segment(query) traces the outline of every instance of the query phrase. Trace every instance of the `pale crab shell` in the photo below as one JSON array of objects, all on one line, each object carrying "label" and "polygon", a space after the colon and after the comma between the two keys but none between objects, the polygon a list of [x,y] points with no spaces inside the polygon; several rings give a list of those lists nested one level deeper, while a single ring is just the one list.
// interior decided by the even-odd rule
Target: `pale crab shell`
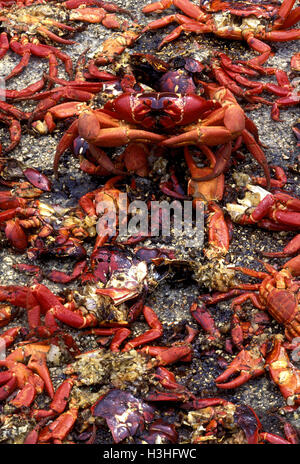
[{"label": "pale crab shell", "polygon": [[261,187],[256,185],[247,184],[246,186],[248,190],[245,195],[244,199],[237,199],[238,204],[234,203],[227,203],[226,208],[230,216],[233,221],[238,221],[239,217],[246,213],[248,209],[256,207],[266,196],[270,194],[270,193]]}]

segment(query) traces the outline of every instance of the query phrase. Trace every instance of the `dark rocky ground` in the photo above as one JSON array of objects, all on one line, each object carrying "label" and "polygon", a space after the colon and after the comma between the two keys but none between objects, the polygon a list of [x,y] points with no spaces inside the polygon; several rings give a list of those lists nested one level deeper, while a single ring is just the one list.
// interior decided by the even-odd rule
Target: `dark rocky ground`
[{"label": "dark rocky ground", "polygon": [[[222,372],[217,361],[218,349],[215,354],[205,354],[201,345],[204,335],[200,333],[195,345],[195,354],[192,364],[187,367],[180,364],[173,369],[182,383],[186,384],[192,391],[203,396],[221,396],[235,403],[246,403],[256,411],[263,425],[264,430],[282,434],[282,425],[275,414],[285,404],[277,388],[271,381],[268,374],[253,380],[233,391],[218,391],[214,384],[214,378]],[[103,179],[94,178],[80,171],[78,161],[70,154],[65,154],[60,165],[58,179],[54,179],[52,165],[56,146],[66,126],[60,122],[52,135],[39,137],[24,129],[21,142],[10,156],[42,171],[53,181],[52,192],[43,196],[43,201],[51,203],[56,202],[65,206],[74,206],[79,198],[85,193],[103,184]],[[296,141],[291,128],[299,117],[299,108],[295,107],[281,111],[281,122],[274,122],[270,117],[270,108],[262,106],[247,113],[256,124],[270,164],[277,164],[285,168],[288,176],[287,190],[299,196],[299,175],[288,167],[297,163]],[[173,328],[187,322],[196,327],[189,313],[189,306],[199,294],[208,292],[203,286],[199,285],[188,274],[181,279],[165,279],[147,299],[147,304],[153,307],[165,327],[165,340],[171,334]],[[280,250],[293,235],[289,233],[270,232],[252,227],[242,227],[236,225],[229,253],[226,258],[228,262],[247,267],[257,268],[257,250],[267,249],[271,251]],[[182,54],[187,55],[191,54],[198,59],[208,60],[213,50],[223,50],[232,56],[244,58],[253,55],[244,43],[221,40],[211,36],[199,37],[190,34],[165,47],[157,56],[166,59]],[[84,50],[89,46],[88,57],[92,57],[100,43],[112,33],[100,25],[89,25],[86,29],[74,36],[78,43],[63,48],[75,61]],[[26,262],[26,255],[19,255],[9,248],[0,249],[0,285],[27,284],[30,278],[14,271],[11,266],[17,262]],[[26,71],[9,82],[8,88],[22,88],[39,78],[47,69],[47,63],[43,60],[32,58]],[[274,55],[268,60],[268,64],[288,71],[291,56],[300,49],[297,41],[290,43],[272,44]],[[261,171],[256,162],[247,153],[245,160],[232,168],[226,175],[226,181],[230,189],[234,194],[235,185],[232,175],[234,171],[244,172],[250,175],[260,175]],[[143,35],[136,44],[134,50],[154,53],[163,33],[157,31]],[[211,309],[219,327],[228,326],[231,314],[230,303],[225,302]],[[141,25],[151,20],[140,13],[144,2],[133,0],[117,1],[117,3],[130,10]],[[7,74],[19,59],[9,53],[0,63],[0,75]],[[299,411],[297,410],[285,416],[300,430]],[[109,443],[111,439],[109,432],[102,431],[97,439],[99,443]],[[282,329],[276,323],[272,323],[269,329],[270,333],[282,333]],[[145,330],[145,325],[139,321],[133,328],[133,334]],[[84,349],[91,349],[97,346],[91,336],[85,343]],[[48,270],[53,266],[60,267],[57,262],[47,261],[42,264]],[[44,281],[54,291],[62,291],[62,286]],[[8,140],[6,130],[1,125],[0,135],[4,143]],[[183,431],[182,441],[188,441],[189,428]],[[50,371],[59,379],[59,367]],[[284,260],[271,260],[272,263],[282,264]],[[71,283],[66,288],[75,288],[77,283]],[[197,250],[197,256],[201,260],[202,250]],[[12,325],[19,324],[20,319],[16,319]],[[60,68],[60,76],[65,75]],[[182,165],[177,161],[178,169]],[[176,241],[172,245],[176,250]],[[153,20],[157,15],[150,15]],[[166,29],[171,30],[173,25]]]}]

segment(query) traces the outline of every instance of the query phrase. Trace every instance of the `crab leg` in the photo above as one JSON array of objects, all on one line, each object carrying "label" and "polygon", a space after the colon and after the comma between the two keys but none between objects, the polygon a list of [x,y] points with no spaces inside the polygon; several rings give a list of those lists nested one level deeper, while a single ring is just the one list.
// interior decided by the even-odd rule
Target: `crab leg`
[{"label": "crab leg", "polygon": [[300,19],[300,7],[296,7],[291,13],[285,20],[281,27],[283,29],[288,29],[298,23]]},{"label": "crab leg", "polygon": [[26,66],[28,65],[31,54],[30,47],[30,45],[27,38],[23,38],[20,44],[18,41],[18,37],[13,37],[10,42],[10,49],[21,56],[22,57],[20,61],[9,74],[5,78],[5,80],[8,80],[17,75],[21,73]]},{"label": "crab leg", "polygon": [[0,59],[2,59],[6,54],[9,49],[9,41],[6,33],[4,32],[3,31],[0,35]]},{"label": "crab leg", "polygon": [[[143,347],[140,351],[145,353],[156,358],[154,362],[154,366],[163,366],[172,364],[178,361],[187,362],[191,362],[193,352],[191,347],[187,345],[183,344],[184,345],[178,345],[170,347],[150,346]],[[149,361],[149,367],[153,367],[153,361]]]},{"label": "crab leg", "polygon": [[32,84],[21,90],[17,90],[5,89],[3,95],[0,88],[0,97],[4,96],[4,98],[12,100],[16,100],[24,98],[28,98],[33,94],[40,91],[44,86],[45,82],[44,78],[43,78],[38,81]]},{"label": "crab leg", "polygon": [[[245,349],[240,352],[225,371],[215,379],[216,385],[218,388],[225,389],[230,389],[238,387],[245,383],[252,378],[262,375],[265,371],[265,361],[259,349],[255,348],[250,350]],[[239,374],[236,378],[230,381],[226,382],[232,374]]]},{"label": "crab leg", "polygon": [[[255,36],[253,32],[249,32],[247,31],[243,33],[243,37],[247,42],[248,45],[255,51],[259,53],[259,56],[253,58],[246,62],[248,64],[252,64],[261,66],[263,64],[267,61],[270,55],[271,51],[271,47],[260,40]],[[262,39],[266,39],[265,35]]]},{"label": "crab leg", "polygon": [[60,140],[57,146],[55,155],[54,159],[53,168],[55,174],[57,177],[58,171],[58,167],[60,159],[64,152],[71,146],[74,141],[78,136],[78,119],[76,119],[69,127]]},{"label": "crab leg", "polygon": [[38,441],[41,443],[45,443],[51,440],[55,441],[57,440],[60,442],[66,437],[73,427],[77,419],[78,409],[72,408],[62,414],[53,422],[40,431]]},{"label": "crab leg", "polygon": [[110,350],[113,352],[119,352],[120,350],[120,346],[123,342],[129,336],[131,332],[129,329],[125,328],[120,328],[116,330],[113,338],[110,345]]},{"label": "crab leg", "polygon": [[[69,45],[74,44],[77,42],[76,41],[65,39],[52,32],[47,28],[46,27],[41,25],[37,28],[37,32],[38,32],[43,36],[47,38],[49,38],[55,42],[62,44]],[[64,26],[65,29],[68,26]],[[54,22],[53,22],[54,24],[56,23]],[[60,28],[62,28],[61,25]]]},{"label": "crab leg", "polygon": [[[192,180],[196,182],[206,182],[212,180],[222,175],[230,159],[232,151],[232,145],[230,141],[229,143],[222,145],[218,150],[215,155],[214,165],[211,173],[206,175],[200,176],[200,172],[198,178],[196,172],[192,173]],[[205,145],[202,150],[207,153],[209,149]],[[218,185],[220,185],[221,177],[218,181]],[[223,191],[222,194],[223,197]]]},{"label": "crab leg", "polygon": [[19,121],[10,116],[4,115],[5,114],[0,114],[0,121],[9,126],[9,130],[11,142],[8,147],[3,150],[3,153],[8,153],[14,149],[19,143],[21,138],[21,126]]},{"label": "crab leg", "polygon": [[284,257],[291,256],[297,253],[300,249],[300,234],[297,234],[284,248],[282,252],[265,252],[263,251],[261,252],[264,256],[269,257]]},{"label": "crab leg", "polygon": [[148,324],[151,328],[150,330],[135,338],[126,343],[122,351],[127,351],[143,344],[148,343],[161,337],[163,333],[163,327],[158,318],[155,312],[149,306],[144,306],[143,310],[143,314]]},{"label": "crab leg", "polygon": [[277,17],[274,23],[273,28],[274,29],[281,29],[286,20],[288,19],[292,10],[296,0],[284,0],[281,5],[277,13]]},{"label": "crab leg", "polygon": [[270,171],[268,163],[265,155],[263,151],[258,144],[253,136],[248,130],[244,129],[242,132],[242,136],[245,143],[247,147],[251,154],[262,167],[264,171],[266,179],[267,187],[268,188],[269,188],[271,181]]},{"label": "crab leg", "polygon": [[204,303],[200,301],[199,303],[194,302],[190,307],[190,311],[192,316],[201,327],[210,335],[210,339],[215,340],[221,337],[220,331],[216,328],[214,320],[209,311],[206,307]]},{"label": "crab leg", "polygon": [[[45,53],[47,53],[47,48],[48,50],[48,55],[50,56],[49,50],[59,59],[64,63],[65,69],[70,79],[72,79],[73,73],[73,67],[71,58],[60,50],[55,47],[48,45],[42,45],[40,44],[35,46],[33,45],[32,49],[32,53],[37,55],[38,56],[44,57],[38,53],[43,53],[41,46],[42,47],[46,47],[45,49]],[[57,73],[53,71],[53,77],[55,78]],[[52,74],[49,72],[50,77],[52,77]],[[54,65],[52,65],[53,69]],[[49,66],[49,70],[50,72],[50,68]]]},{"label": "crab leg", "polygon": [[291,444],[291,442],[275,434],[267,432],[263,432],[259,434],[259,438],[268,442],[272,444],[280,444],[284,445]]}]

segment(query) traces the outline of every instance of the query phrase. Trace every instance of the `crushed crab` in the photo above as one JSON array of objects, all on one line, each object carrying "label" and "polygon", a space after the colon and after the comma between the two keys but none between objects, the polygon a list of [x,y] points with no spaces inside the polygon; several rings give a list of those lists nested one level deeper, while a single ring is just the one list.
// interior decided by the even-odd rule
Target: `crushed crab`
[{"label": "crushed crab", "polygon": [[70,366],[66,368],[66,374],[78,374],[75,384],[78,386],[86,386],[97,385],[108,388],[129,389],[135,393],[140,391],[147,392],[149,389],[149,383],[152,379],[147,366],[148,360],[134,349],[124,352],[113,352],[102,349],[98,349],[78,356],[76,361]]},{"label": "crushed crab", "polygon": [[80,293],[78,291],[74,291],[73,296],[80,310],[84,310],[95,315],[100,323],[109,322],[116,322],[120,324],[126,324],[128,310],[127,306],[123,303],[115,305],[113,301],[109,296],[101,295],[96,293],[98,287],[94,285],[85,285],[85,286]]},{"label": "crushed crab", "polygon": [[226,204],[226,208],[231,218],[234,222],[239,220],[240,217],[247,212],[248,213],[258,205],[266,196],[270,194],[270,193],[261,187],[256,185],[247,184],[246,187],[248,190],[245,195],[244,199],[237,199],[238,204],[228,203]]},{"label": "crushed crab", "polygon": [[[184,420],[184,424],[190,426],[193,430],[191,438],[191,442],[194,443],[216,442],[241,444],[246,442],[244,433],[237,425],[235,417],[236,409],[236,405],[229,403],[224,406],[209,407],[189,412]],[[222,433],[218,437],[213,430],[209,432],[209,426],[214,420],[222,425]]]},{"label": "crushed crab", "polygon": [[198,262],[193,263],[192,267],[194,271],[194,277],[198,284],[202,285],[210,290],[225,291],[230,287],[234,286],[235,282],[235,270],[230,268],[223,259],[213,259],[207,263],[203,264],[197,263]]}]

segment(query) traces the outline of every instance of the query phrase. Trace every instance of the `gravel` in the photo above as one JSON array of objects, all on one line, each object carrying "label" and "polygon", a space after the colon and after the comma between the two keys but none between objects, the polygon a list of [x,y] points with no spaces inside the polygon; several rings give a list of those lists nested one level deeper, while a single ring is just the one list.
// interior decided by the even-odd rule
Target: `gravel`
[{"label": "gravel", "polygon": [[[284,401],[277,388],[271,381],[268,374],[253,380],[233,391],[218,391],[214,384],[214,378],[223,371],[218,365],[217,355],[211,355],[202,348],[203,334],[200,334],[196,343],[194,359],[190,367],[183,372],[181,367],[174,367],[172,371],[181,376],[182,384],[186,381],[189,388],[197,394],[212,396],[221,396],[237,403],[246,403],[256,411],[263,425],[264,430],[282,434],[282,423],[271,413],[284,406]],[[51,192],[43,196],[43,202],[56,203],[69,207],[73,206],[83,194],[103,184],[103,178],[94,178],[80,171],[78,161],[69,153],[64,155],[59,170],[59,179],[53,177],[53,159],[57,144],[66,127],[64,123],[58,121],[57,128],[52,135],[38,136],[24,126],[21,144],[9,155],[47,174],[53,183]],[[288,167],[297,164],[298,151],[292,128],[299,117],[299,107],[294,107],[281,111],[281,122],[274,122],[270,116],[270,107],[262,106],[246,113],[255,123],[269,163],[281,165],[286,170],[288,177],[287,190],[299,196],[299,174]],[[180,279],[164,279],[147,298],[147,304],[153,307],[164,326],[167,336],[175,326],[179,326],[185,322],[197,328],[189,313],[189,306],[199,295],[208,291],[183,272]],[[210,36],[184,35],[179,39],[156,53],[156,46],[166,32],[172,30],[173,26],[169,26],[163,31],[148,32],[137,41],[134,50],[155,53],[163,60],[183,54],[188,55],[192,53],[198,60],[209,59],[213,50],[222,50],[236,57],[246,58],[254,55],[244,43],[223,40]],[[250,227],[235,226],[230,250],[226,258],[229,263],[257,269],[257,250],[280,250],[294,234],[271,232]],[[62,47],[72,58],[73,62],[88,48],[87,57],[92,58],[102,41],[110,36],[111,32],[100,25],[90,24],[83,31],[75,35],[76,44]],[[27,285],[30,281],[29,277],[13,270],[12,264],[19,262],[28,262],[25,255],[18,254],[7,247],[0,250],[0,285],[20,284]],[[8,82],[8,89],[20,89],[37,80],[47,69],[47,61],[32,57],[26,70],[19,76]],[[268,62],[268,66],[274,66],[288,71],[291,56],[299,50],[298,41],[288,43],[272,44],[273,55]],[[261,169],[247,153],[246,159],[226,174],[226,181],[234,194],[235,185],[232,176],[233,171],[245,172],[249,175],[261,175]],[[115,2],[132,13],[138,23],[145,24],[162,14],[145,16],[140,11],[146,1],[124,0]],[[229,322],[231,313],[229,301],[211,309],[219,327]],[[0,76],[8,73],[20,59],[10,52],[0,62]],[[299,409],[285,416],[300,430]],[[8,141],[7,128],[0,126],[0,137],[4,146]],[[53,291],[59,291],[65,287],[44,281]],[[146,329],[146,325],[140,321],[133,330],[138,333]],[[270,329],[272,333],[283,332],[281,328],[273,321]],[[51,260],[41,264],[47,269],[59,265]],[[23,102],[19,108],[31,109],[33,105]],[[60,64],[59,75],[65,77],[64,70]],[[282,264],[285,260],[268,260],[273,263]],[[202,250],[198,250],[199,259],[203,259]],[[76,288],[76,282],[64,288]],[[100,442],[110,439],[101,437]],[[170,244],[176,248],[176,241]]]}]

